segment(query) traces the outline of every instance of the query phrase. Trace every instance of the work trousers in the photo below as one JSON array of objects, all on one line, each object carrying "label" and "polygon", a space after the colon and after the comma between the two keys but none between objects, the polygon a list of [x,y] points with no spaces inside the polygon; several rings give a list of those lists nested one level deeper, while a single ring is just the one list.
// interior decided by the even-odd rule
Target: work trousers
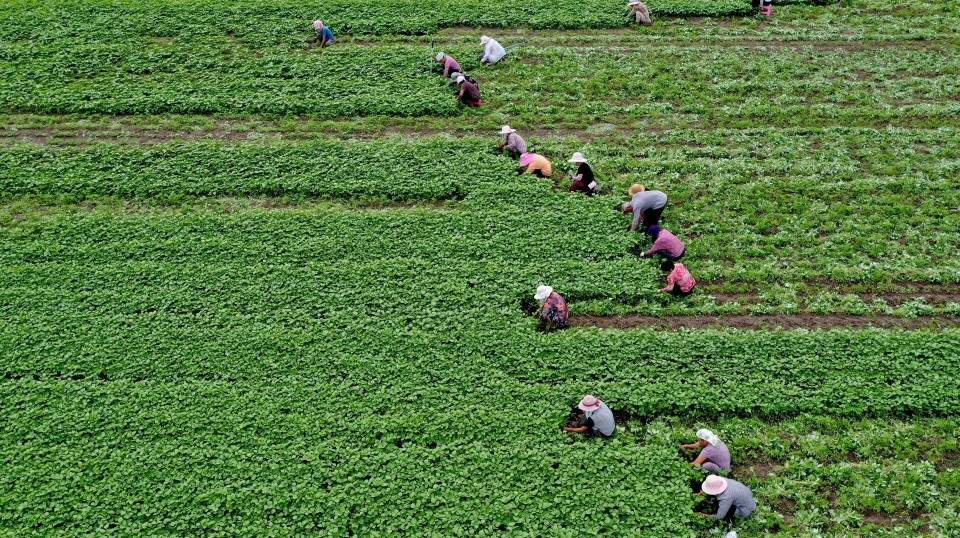
[{"label": "work trousers", "polygon": [[666,206],[656,209],[649,209],[644,212],[642,217],[643,231],[654,225],[658,225],[661,216]]},{"label": "work trousers", "polygon": [[645,6],[637,6],[635,10],[634,9],[635,20],[637,24],[641,24],[650,25],[652,22],[647,9]]}]

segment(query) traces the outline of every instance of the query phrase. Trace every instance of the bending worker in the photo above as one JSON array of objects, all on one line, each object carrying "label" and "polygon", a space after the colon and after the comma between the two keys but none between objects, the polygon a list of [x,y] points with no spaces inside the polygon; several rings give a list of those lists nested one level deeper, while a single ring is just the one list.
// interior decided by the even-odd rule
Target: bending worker
[{"label": "bending worker", "polygon": [[668,260],[676,262],[683,257],[685,250],[684,244],[672,233],[655,225],[648,228],[646,233],[652,236],[654,241],[652,247],[647,251],[642,253],[640,257],[651,257],[655,255],[659,255]]},{"label": "bending worker", "polygon": [[681,445],[681,449],[691,449],[702,448],[701,452],[695,460],[690,463],[691,466],[698,467],[716,473],[723,471],[729,471],[731,468],[731,457],[729,451],[724,443],[712,432],[706,429],[700,429],[696,433],[698,440],[694,443]]},{"label": "bending worker", "polygon": [[699,514],[709,519],[729,521],[733,521],[735,516],[749,517],[757,507],[751,491],[747,486],[738,481],[710,474],[702,484],[702,491],[708,495],[716,496],[719,503],[718,512],[712,515],[706,514]]},{"label": "bending worker", "polygon": [[647,8],[644,3],[637,0],[634,0],[628,3],[629,12],[627,17],[634,17],[636,24],[642,24],[646,26],[651,26],[652,22]]},{"label": "bending worker", "polygon": [[563,297],[554,291],[552,287],[548,286],[539,286],[536,291],[535,298],[541,305],[539,316],[542,329],[547,330],[568,329],[569,317],[569,311],[566,303]]},{"label": "bending worker", "polygon": [[630,229],[630,231],[636,231],[640,222],[641,216],[643,220],[643,231],[647,230],[650,226],[657,225],[665,207],[666,207],[668,200],[667,196],[663,192],[655,190],[648,191],[644,189],[642,185],[637,185],[641,190],[633,195],[630,202],[625,202],[622,207],[623,211],[628,214],[633,213],[633,217]]},{"label": "bending worker", "polygon": [[527,152],[527,146],[524,140],[517,133],[515,129],[511,129],[509,125],[503,125],[499,133],[501,137],[501,144],[499,147],[499,151],[507,150],[508,154],[511,158],[517,158]]},{"label": "bending worker", "polygon": [[573,433],[583,433],[589,436],[605,438],[610,438],[614,432],[615,428],[615,420],[612,411],[600,400],[591,395],[587,395],[578,403],[578,408],[583,412],[576,424],[572,426],[564,427],[562,431]]},{"label": "bending worker", "polygon": [[482,64],[493,64],[502,60],[506,53],[504,48],[495,40],[487,36],[482,36],[480,43],[485,47],[480,60]]},{"label": "bending worker", "polygon": [[[539,154],[525,153],[520,156],[518,174],[532,174],[538,177],[543,178],[548,177],[552,175],[552,166],[549,160]],[[525,172],[519,169],[519,168],[527,167]]]},{"label": "bending worker", "polygon": [[466,80],[465,75],[461,74],[457,77],[456,81],[459,86],[459,91],[456,98],[461,101],[466,106],[472,108],[482,106],[479,90],[476,85]]},{"label": "bending worker", "polygon": [[312,24],[317,33],[315,41],[320,43],[321,48],[334,43],[334,36],[331,30],[323,24],[322,20],[317,20]]},{"label": "bending worker", "polygon": [[588,196],[592,196],[598,187],[592,169],[585,159],[582,153],[576,151],[568,162],[578,164],[578,168],[576,172],[572,177],[572,183],[569,192],[582,192]]},{"label": "bending worker", "polygon": [[447,55],[443,52],[439,52],[435,57],[435,61],[442,64],[443,68],[443,77],[447,78],[451,76],[452,73],[462,72],[460,64],[451,56]]},{"label": "bending worker", "polygon": [[661,270],[669,273],[667,277],[667,286],[658,290],[661,292],[668,292],[675,296],[684,297],[691,294],[696,284],[695,280],[682,263],[677,263],[667,260],[661,263]]}]

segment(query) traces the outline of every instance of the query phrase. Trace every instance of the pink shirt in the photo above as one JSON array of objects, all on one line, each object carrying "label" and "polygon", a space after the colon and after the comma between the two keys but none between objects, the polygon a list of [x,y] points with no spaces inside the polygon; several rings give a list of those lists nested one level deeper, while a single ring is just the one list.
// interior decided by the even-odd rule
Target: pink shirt
[{"label": "pink shirt", "polygon": [[661,229],[657,237],[650,250],[649,250],[644,253],[646,256],[650,256],[661,250],[666,250],[673,256],[679,256],[684,250],[684,245],[678,238],[667,230]]},{"label": "pink shirt", "polygon": [[448,78],[452,72],[460,72],[462,71],[461,67],[457,61],[453,57],[449,56],[445,56],[442,61],[443,67],[444,67],[443,76]]},{"label": "pink shirt", "polygon": [[674,285],[679,285],[681,292],[688,292],[693,289],[696,283],[692,276],[681,263],[677,263],[672,271],[667,278],[667,285],[666,290],[671,291],[674,287]]}]

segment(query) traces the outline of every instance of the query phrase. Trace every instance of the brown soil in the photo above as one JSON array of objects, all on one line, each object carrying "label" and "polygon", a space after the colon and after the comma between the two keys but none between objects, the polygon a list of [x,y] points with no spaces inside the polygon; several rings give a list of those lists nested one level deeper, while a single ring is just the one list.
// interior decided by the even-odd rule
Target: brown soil
[{"label": "brown soil", "polygon": [[875,328],[915,330],[926,329],[937,330],[960,327],[960,317],[940,316],[919,317],[911,319],[885,315],[868,316],[796,314],[797,315],[767,315],[753,316],[747,315],[725,316],[666,316],[660,317],[640,315],[614,316],[586,315],[571,317],[571,327],[593,327],[605,329],[628,329],[649,328],[669,330],[686,329],[727,328],[751,330],[804,329],[818,330]]},{"label": "brown soil", "polygon": [[903,523],[903,519],[895,518],[885,513],[869,510],[862,512],[864,523],[877,526],[892,526]]},{"label": "brown soil", "polygon": [[745,461],[736,465],[736,475],[747,478],[752,477],[764,479],[770,474],[777,474],[783,466],[774,462],[758,461]]}]

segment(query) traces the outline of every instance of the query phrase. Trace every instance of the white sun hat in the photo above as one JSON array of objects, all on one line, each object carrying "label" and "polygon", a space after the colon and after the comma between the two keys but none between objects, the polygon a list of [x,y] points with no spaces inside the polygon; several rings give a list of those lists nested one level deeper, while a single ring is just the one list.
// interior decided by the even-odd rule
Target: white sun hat
[{"label": "white sun hat", "polygon": [[462,72],[454,71],[455,72],[451,72],[450,77],[451,79],[456,80],[458,77],[463,75],[463,73]]},{"label": "white sun hat", "polygon": [[633,6],[638,5],[642,2],[638,1],[632,1],[627,4],[629,6]]},{"label": "white sun hat", "polygon": [[460,73],[456,79],[456,80],[457,83],[461,83],[465,81],[466,80],[464,76],[461,74]]},{"label": "white sun hat", "polygon": [[543,285],[537,288],[534,298],[539,301],[545,301],[550,295],[554,291],[552,287]]},{"label": "white sun hat", "polygon": [[725,478],[715,475],[709,475],[704,481],[702,485],[702,491],[710,495],[718,495],[727,489],[728,482]]},{"label": "white sun hat", "polygon": [[568,162],[575,163],[585,163],[586,161],[582,153],[578,152],[575,152],[572,157]]},{"label": "white sun hat", "polygon": [[500,131],[499,130],[499,134],[503,135],[504,134],[509,134],[514,133],[517,131],[515,129],[511,129],[509,125],[503,125]]},{"label": "white sun hat", "polygon": [[436,61],[441,61],[445,57],[445,53],[443,52],[438,52],[436,56],[435,57]]},{"label": "white sun hat", "polygon": [[697,438],[707,441],[711,446],[717,446],[720,442],[719,438],[711,431],[707,429],[701,429],[696,432]]},{"label": "white sun hat", "polygon": [[482,36],[480,42],[481,45],[485,45],[489,42],[491,38],[487,36]]}]

